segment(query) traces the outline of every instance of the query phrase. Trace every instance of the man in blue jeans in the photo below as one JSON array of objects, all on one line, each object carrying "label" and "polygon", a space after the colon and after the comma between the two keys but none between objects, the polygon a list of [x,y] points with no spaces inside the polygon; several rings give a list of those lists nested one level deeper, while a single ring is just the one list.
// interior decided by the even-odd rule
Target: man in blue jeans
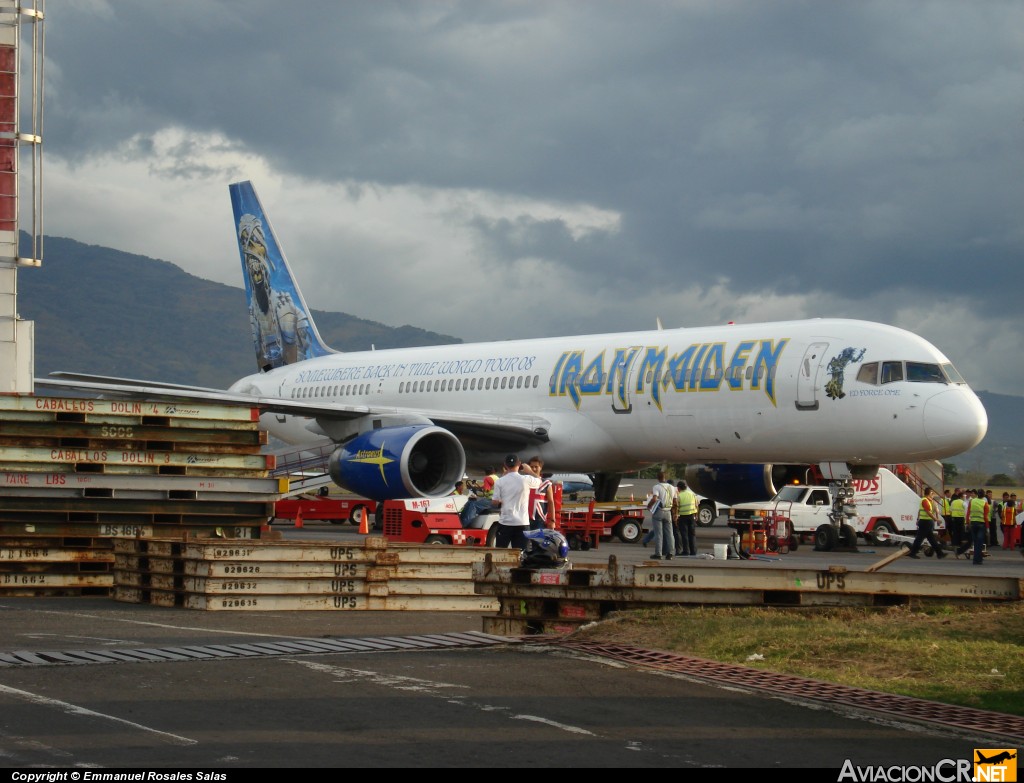
[{"label": "man in blue jeans", "polygon": [[675,488],[665,480],[665,471],[658,471],[658,482],[652,490],[652,497],[656,502],[656,506],[652,510],[653,539],[655,543],[655,552],[651,559],[661,559],[672,560],[675,550],[674,525],[674,514],[677,507]]}]

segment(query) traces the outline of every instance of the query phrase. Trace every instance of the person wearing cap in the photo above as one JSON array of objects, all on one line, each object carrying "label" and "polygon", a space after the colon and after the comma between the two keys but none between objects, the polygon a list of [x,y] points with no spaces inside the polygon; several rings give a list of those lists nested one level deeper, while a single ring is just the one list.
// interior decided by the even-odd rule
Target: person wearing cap
[{"label": "person wearing cap", "polygon": [[521,460],[516,454],[509,454],[505,459],[503,465],[505,473],[495,484],[492,502],[499,507],[499,517],[495,541],[495,546],[499,548],[517,547],[525,551],[528,545],[528,540],[525,535],[530,525],[530,492],[540,487],[541,479],[531,472],[520,473]]}]

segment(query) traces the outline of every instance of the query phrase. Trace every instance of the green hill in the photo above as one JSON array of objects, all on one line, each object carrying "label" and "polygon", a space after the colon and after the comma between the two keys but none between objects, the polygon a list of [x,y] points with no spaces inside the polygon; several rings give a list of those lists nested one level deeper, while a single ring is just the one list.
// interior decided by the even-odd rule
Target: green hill
[{"label": "green hill", "polygon": [[[18,275],[18,310],[22,318],[35,321],[36,346],[35,373],[38,378],[56,370],[83,372],[225,388],[238,378],[256,370],[244,290],[198,278],[168,262],[57,237],[45,237],[43,267],[20,269]],[[313,315],[324,342],[341,351],[457,343],[462,340],[405,325],[395,328],[342,313],[313,310]]]}]

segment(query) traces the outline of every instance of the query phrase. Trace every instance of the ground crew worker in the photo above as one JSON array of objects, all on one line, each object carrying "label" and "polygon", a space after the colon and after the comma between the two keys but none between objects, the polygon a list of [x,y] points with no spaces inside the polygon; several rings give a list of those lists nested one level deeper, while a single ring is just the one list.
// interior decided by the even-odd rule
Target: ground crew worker
[{"label": "ground crew worker", "polygon": [[926,539],[935,552],[936,556],[940,559],[946,556],[935,534],[935,524],[942,518],[938,508],[938,502],[932,489],[927,487],[921,500],[919,511],[916,536],[908,554],[909,558],[918,559],[918,552]]},{"label": "ground crew worker", "polygon": [[696,517],[698,505],[695,493],[689,489],[685,481],[679,481],[677,484],[679,503],[677,526],[679,533],[676,550],[676,555],[697,556],[695,535]]},{"label": "ground crew worker", "polygon": [[988,505],[983,496],[979,497],[973,497],[974,493],[968,489],[967,496],[967,517],[970,527],[969,538],[963,542],[956,555],[963,555],[973,542],[973,564],[978,565],[984,563],[984,550],[986,542],[987,528]]},{"label": "ground crew worker", "polygon": [[957,490],[950,503],[950,510],[947,525],[950,535],[951,543],[956,550],[963,544],[966,535],[965,520],[965,503],[961,492]]},{"label": "ground crew worker", "polygon": [[490,498],[493,494],[494,486],[498,479],[497,473],[493,467],[488,467],[484,478],[482,482],[482,497]]}]

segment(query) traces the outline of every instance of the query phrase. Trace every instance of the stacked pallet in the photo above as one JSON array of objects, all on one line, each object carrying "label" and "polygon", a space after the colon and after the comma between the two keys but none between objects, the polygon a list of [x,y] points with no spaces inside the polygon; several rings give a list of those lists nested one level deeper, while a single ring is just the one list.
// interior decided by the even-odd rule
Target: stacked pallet
[{"label": "stacked pallet", "polygon": [[268,436],[258,427],[258,411],[250,406],[202,405],[10,395],[0,397],[0,595],[21,594],[49,595],[112,589],[113,537],[205,537],[258,538],[284,488],[279,480],[268,477],[274,458],[262,452]]},{"label": "stacked pallet", "polygon": [[881,573],[838,566],[797,568],[780,565],[775,569],[750,568],[747,561],[699,561],[666,565],[654,563],[633,564],[619,563],[612,556],[607,564],[563,570],[540,570],[501,565],[485,560],[473,568],[477,592],[494,596],[500,604],[496,614],[484,618],[483,632],[497,635],[562,634],[603,618],[614,611],[648,608],[658,605],[828,606],[893,606],[934,602],[965,603],[1020,601],[1024,598],[1024,582],[1016,578],[973,574]]},{"label": "stacked pallet", "polygon": [[50,536],[6,536],[0,536],[0,597],[31,596],[108,595],[112,586],[113,547],[111,539],[84,537]]},{"label": "stacked pallet", "polygon": [[115,539],[114,598],[119,601],[206,610],[288,611],[301,610],[397,610],[494,612],[499,604],[495,599],[475,594],[472,568],[489,554],[492,562],[511,566],[519,562],[519,550],[489,550],[476,547],[449,547],[390,543],[386,538],[371,536],[358,545],[342,545],[331,541],[201,540],[177,541],[171,540]]}]

